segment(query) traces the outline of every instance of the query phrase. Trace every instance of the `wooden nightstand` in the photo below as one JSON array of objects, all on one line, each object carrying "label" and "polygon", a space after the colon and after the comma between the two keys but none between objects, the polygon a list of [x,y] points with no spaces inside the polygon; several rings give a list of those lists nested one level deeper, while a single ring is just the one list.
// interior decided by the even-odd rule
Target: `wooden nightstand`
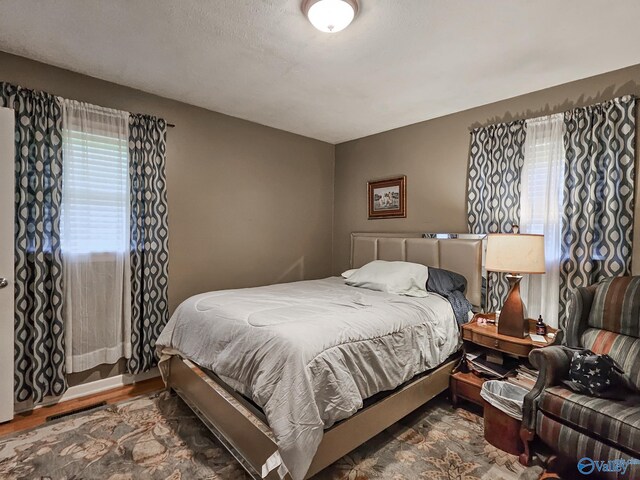
[{"label": "wooden nightstand", "polygon": [[[537,343],[532,341],[530,337],[524,339],[498,334],[496,324],[481,325],[477,323],[478,314],[470,322],[462,326],[462,334],[465,350],[475,345],[488,349],[512,355],[525,360],[532,349],[551,345],[555,339],[547,337],[549,343]],[[479,394],[485,379],[470,372],[468,373],[458,371],[452,374],[450,379],[451,399],[454,407],[460,399],[468,400],[482,407],[484,401]],[[530,332],[535,334],[535,320],[529,319]],[[556,334],[558,330],[548,327],[548,332]]]}]

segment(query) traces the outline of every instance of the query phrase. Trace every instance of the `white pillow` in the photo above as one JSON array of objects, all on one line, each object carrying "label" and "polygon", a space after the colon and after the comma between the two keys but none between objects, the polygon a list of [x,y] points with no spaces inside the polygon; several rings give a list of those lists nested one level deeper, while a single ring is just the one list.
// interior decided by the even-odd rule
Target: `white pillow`
[{"label": "white pillow", "polygon": [[428,294],[426,288],[426,284],[428,277],[428,267],[423,265],[409,262],[396,261],[392,262],[379,260],[375,260],[365,265],[349,276],[346,281],[347,285],[395,294],[417,297],[426,297]]},{"label": "white pillow", "polygon": [[358,271],[358,269],[351,269],[342,273],[341,276],[346,279],[350,278],[354,273]]}]

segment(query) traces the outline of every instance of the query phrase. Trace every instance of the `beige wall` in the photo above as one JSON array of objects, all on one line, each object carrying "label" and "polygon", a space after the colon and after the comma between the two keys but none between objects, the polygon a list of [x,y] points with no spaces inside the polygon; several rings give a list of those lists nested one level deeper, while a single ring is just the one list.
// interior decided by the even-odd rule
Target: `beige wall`
[{"label": "beige wall", "polygon": [[[466,232],[466,190],[470,129],[488,124],[538,116],[559,112],[572,108],[602,101],[624,94],[640,95],[640,65],[551,88],[360,139],[337,145],[336,152],[333,272],[338,273],[349,267],[350,245],[350,231],[401,232]],[[407,218],[367,220],[366,181],[407,174]],[[640,228],[636,228],[634,233],[636,245],[640,245]],[[634,251],[634,259],[640,256],[640,246]],[[640,258],[634,264],[634,270],[640,270]],[[640,212],[635,222],[640,225]]]},{"label": "beige wall", "polygon": [[[334,156],[333,145],[198,108],[0,52],[0,80],[107,107],[161,116],[177,127],[168,131],[167,170],[170,233],[169,296],[171,312],[184,298],[200,292],[224,288],[243,287],[329,276],[331,268]],[[112,374],[121,369],[102,368],[103,374],[92,373],[91,380]],[[87,374],[71,380],[71,384],[83,381]]]},{"label": "beige wall", "polygon": [[177,126],[168,130],[167,171],[170,234],[169,289],[171,312],[185,298],[199,292],[221,288],[242,287],[327,276],[330,272],[333,191],[334,147],[329,144],[170,100],[0,52],[0,80],[107,107],[160,116]]}]

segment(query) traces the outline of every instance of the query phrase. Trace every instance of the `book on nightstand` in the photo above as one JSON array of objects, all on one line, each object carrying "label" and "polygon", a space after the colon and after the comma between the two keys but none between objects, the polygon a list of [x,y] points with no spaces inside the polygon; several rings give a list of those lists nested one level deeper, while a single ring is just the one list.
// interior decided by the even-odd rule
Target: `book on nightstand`
[{"label": "book on nightstand", "polygon": [[469,369],[482,375],[494,379],[500,379],[504,378],[515,371],[518,366],[518,360],[508,357],[502,357],[502,364],[491,362],[487,357],[489,353],[481,350],[476,350],[476,351],[465,353],[465,359],[469,368]]}]

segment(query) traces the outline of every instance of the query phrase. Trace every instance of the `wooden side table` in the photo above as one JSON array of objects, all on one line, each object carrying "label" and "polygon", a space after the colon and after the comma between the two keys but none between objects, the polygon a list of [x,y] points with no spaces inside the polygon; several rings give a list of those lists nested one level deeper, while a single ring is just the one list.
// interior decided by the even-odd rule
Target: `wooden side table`
[{"label": "wooden side table", "polygon": [[[533,342],[529,336],[524,339],[502,335],[497,332],[497,326],[493,324],[481,325],[477,323],[478,314],[470,322],[462,326],[462,333],[465,349],[470,346],[477,345],[492,350],[513,355],[526,360],[531,349],[544,347],[553,343],[557,330],[548,326],[548,333],[554,333],[554,339],[547,337],[548,343],[541,343]],[[466,373],[458,371],[452,374],[450,380],[451,397],[454,407],[461,398],[483,407],[485,402],[479,394],[485,379],[470,372]],[[529,318],[529,327],[530,333],[535,333],[535,320]]]}]

